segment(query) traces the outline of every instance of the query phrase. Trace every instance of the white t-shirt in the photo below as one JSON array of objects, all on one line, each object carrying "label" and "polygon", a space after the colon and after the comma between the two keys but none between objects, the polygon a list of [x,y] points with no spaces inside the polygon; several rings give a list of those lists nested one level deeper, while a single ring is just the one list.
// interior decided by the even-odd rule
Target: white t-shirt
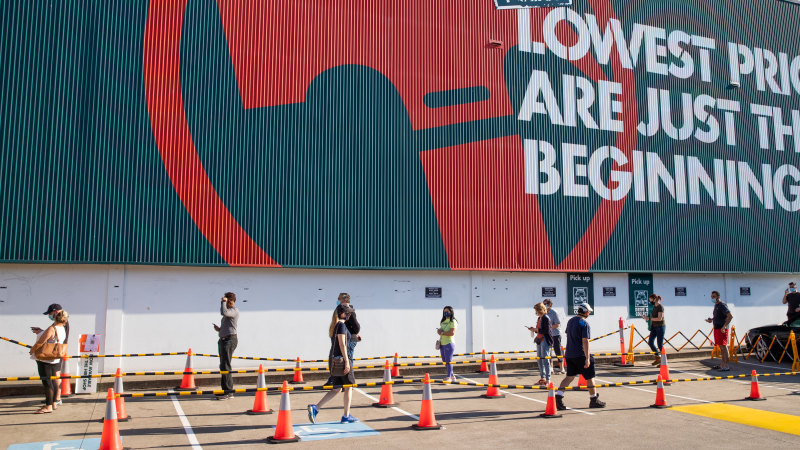
[{"label": "white t-shirt", "polygon": [[[55,326],[54,328],[58,341],[54,338],[45,342],[52,343],[57,343],[55,342],[63,343],[66,338],[66,332],[64,326]],[[49,363],[54,364],[61,363],[61,359],[47,360],[40,360],[36,359],[32,354],[31,359],[39,361],[45,363]],[[37,342],[42,335],[48,330],[46,329],[41,332],[37,334]]]}]

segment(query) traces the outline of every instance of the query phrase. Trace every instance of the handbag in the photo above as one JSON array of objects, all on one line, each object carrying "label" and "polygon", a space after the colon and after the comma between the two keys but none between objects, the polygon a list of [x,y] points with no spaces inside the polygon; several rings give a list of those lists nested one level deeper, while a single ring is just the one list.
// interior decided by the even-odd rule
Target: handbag
[{"label": "handbag", "polygon": [[534,339],[534,343],[538,345],[538,344],[542,343],[543,339],[543,335],[539,334],[538,333]]},{"label": "handbag", "polygon": [[60,343],[57,332],[54,327],[54,332],[56,339],[56,343],[49,343],[47,342],[35,345],[31,350],[31,354],[38,360],[46,361],[51,360],[60,359],[66,357],[67,355],[68,344],[64,343]]},{"label": "handbag", "polygon": [[440,339],[437,339],[435,342],[435,348],[436,350],[440,350],[441,346]]},{"label": "handbag", "polygon": [[345,376],[344,370],[345,368],[345,361],[344,357],[340,356],[334,356],[331,360],[331,364],[330,371],[331,375],[337,377]]}]

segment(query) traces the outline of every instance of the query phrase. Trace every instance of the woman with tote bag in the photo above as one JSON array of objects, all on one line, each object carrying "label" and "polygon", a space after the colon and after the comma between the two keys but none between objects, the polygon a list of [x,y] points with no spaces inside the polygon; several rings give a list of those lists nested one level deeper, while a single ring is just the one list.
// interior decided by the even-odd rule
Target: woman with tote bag
[{"label": "woman with tote bag", "polygon": [[56,409],[55,400],[58,387],[57,380],[53,378],[61,367],[61,358],[66,356],[68,346],[64,342],[66,338],[66,331],[64,327],[70,317],[66,311],[62,310],[55,314],[54,323],[39,334],[36,342],[31,349],[30,354],[37,361],[38,372],[45,390],[45,406],[39,409],[35,414],[51,413]]}]

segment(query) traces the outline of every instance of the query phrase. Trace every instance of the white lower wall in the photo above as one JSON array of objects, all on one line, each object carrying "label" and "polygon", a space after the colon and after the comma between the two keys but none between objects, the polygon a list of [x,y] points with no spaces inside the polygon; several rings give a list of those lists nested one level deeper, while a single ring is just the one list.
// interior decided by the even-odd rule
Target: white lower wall
[{"label": "white lower wall", "polygon": [[[363,340],[356,349],[357,357],[398,354],[434,355],[435,331],[444,305],[453,305],[460,324],[456,337],[456,352],[519,350],[534,348],[529,333],[523,326],[536,324],[532,305],[541,300],[541,287],[556,287],[555,306],[563,315],[566,296],[566,275],[562,273],[435,271],[367,271],[139,266],[0,264],[0,336],[32,344],[31,326],[45,327],[49,321],[41,314],[50,303],[61,303],[71,315],[71,353],[76,353],[80,333],[101,333],[104,344],[101,350],[108,353],[143,353],[193,350],[198,353],[217,353],[217,338],[211,323],[219,323],[219,299],[225,291],[234,291],[240,300],[239,345],[235,355],[289,358],[325,359],[331,342],[326,334],[338,292],[349,292],[361,323]],[[669,337],[677,330],[692,333],[699,328],[707,332],[711,327],[703,321],[713,310],[709,291],[718,289],[733,311],[735,324],[740,333],[752,327],[785,321],[785,306],[780,303],[787,282],[799,277],[785,274],[655,274],[654,288],[664,299]],[[620,316],[646,330],[642,319],[628,319],[628,283],[626,274],[594,274],[596,314],[589,319],[595,336],[617,329]],[[0,376],[35,376],[36,368],[23,347],[0,340]],[[102,370],[183,370],[185,357],[109,358]],[[593,343],[595,350],[614,351],[620,348],[616,335]],[[219,361],[196,356],[193,363],[196,369],[214,369]],[[425,299],[425,287],[442,287],[443,299]],[[616,287],[616,297],[602,297],[602,287]],[[674,297],[675,286],[686,286],[687,297]],[[255,367],[254,361],[234,361],[234,367]],[[751,296],[739,296],[740,286],[750,286]]]}]

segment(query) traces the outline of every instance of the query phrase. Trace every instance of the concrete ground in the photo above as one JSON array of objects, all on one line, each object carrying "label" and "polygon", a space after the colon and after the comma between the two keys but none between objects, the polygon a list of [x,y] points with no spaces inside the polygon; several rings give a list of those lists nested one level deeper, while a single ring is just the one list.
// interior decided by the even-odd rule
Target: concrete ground
[{"label": "concrete ground", "polygon": [[[436,431],[415,431],[410,428],[420,410],[422,385],[394,385],[394,398],[399,404],[396,409],[380,409],[369,406],[377,399],[381,387],[359,388],[353,393],[352,414],[380,434],[288,444],[310,448],[407,448],[411,447],[500,448],[543,446],[590,448],[754,448],[788,448],[800,445],[800,384],[800,375],[760,378],[761,394],[769,399],[758,403],[742,399],[750,394],[750,378],[714,381],[679,382],[665,388],[670,406],[708,405],[711,417],[670,409],[649,408],[655,399],[655,385],[641,385],[600,389],[600,397],[609,404],[606,409],[587,409],[589,401],[587,392],[567,392],[564,402],[575,410],[564,411],[560,419],[540,419],[547,397],[546,391],[505,389],[505,399],[480,399],[486,388],[471,386],[432,384],[436,419],[444,429]],[[126,398],[126,410],[134,419],[118,425],[125,447],[137,448],[250,448],[266,446],[265,438],[274,434],[278,414],[250,416],[244,413],[253,406],[253,394],[237,394],[233,400],[217,401],[208,396]],[[93,395],[69,397],[54,414],[32,415],[40,405],[41,396],[0,397],[0,448],[23,443],[100,438],[105,407],[105,392]],[[598,382],[614,382],[656,378],[658,369],[642,361],[634,368],[620,368],[605,364],[598,366]],[[325,394],[319,391],[291,392],[292,419],[295,430],[315,431],[328,425],[309,425],[305,405],[316,402]],[[670,362],[671,378],[692,378],[722,374],[709,368],[719,360],[701,359],[680,359]],[[789,365],[761,364],[752,360],[733,365],[734,370],[724,374],[784,372],[789,370]],[[510,369],[499,372],[501,384],[534,384],[538,378],[538,370]],[[319,422],[337,421],[342,414],[340,394],[319,413]],[[487,382],[486,374],[462,373],[459,380]],[[280,404],[279,393],[268,393],[270,407],[277,410]],[[735,410],[734,418],[721,420],[725,411]],[[750,425],[738,422],[763,419],[760,424]],[[770,429],[783,425],[789,432]],[[358,378],[359,383],[378,380]],[[563,376],[555,376],[553,380],[558,384]]]}]

